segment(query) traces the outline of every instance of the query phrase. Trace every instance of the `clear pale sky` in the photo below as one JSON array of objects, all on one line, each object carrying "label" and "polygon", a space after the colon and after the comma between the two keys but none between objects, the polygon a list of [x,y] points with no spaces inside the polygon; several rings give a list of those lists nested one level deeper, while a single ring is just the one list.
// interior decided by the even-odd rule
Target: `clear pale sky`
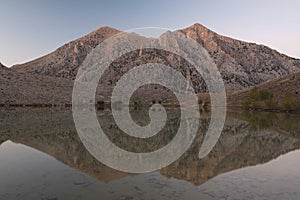
[{"label": "clear pale sky", "polygon": [[237,0],[188,0],[184,1],[174,0],[147,0],[149,1],[135,0],[86,1],[48,0],[0,0],[0,25],[1,29],[0,40],[0,61],[7,66],[25,62],[49,53],[64,44],[88,33],[104,25],[113,27],[122,30],[144,27],[160,27],[174,29],[184,28],[197,22],[202,24],[220,34],[235,38],[267,45],[287,55],[300,58],[300,0],[251,0],[247,1]]}]

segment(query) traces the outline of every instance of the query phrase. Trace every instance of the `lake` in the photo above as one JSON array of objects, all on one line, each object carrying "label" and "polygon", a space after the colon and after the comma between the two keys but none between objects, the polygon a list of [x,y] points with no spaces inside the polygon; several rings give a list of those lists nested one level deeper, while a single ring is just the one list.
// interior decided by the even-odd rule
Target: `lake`
[{"label": "lake", "polygon": [[[177,160],[170,165],[154,172],[139,174],[125,173],[108,167],[97,160],[86,150],[77,134],[70,109],[64,108],[0,108],[0,200],[7,200],[18,199],[22,200],[89,199],[147,200],[152,199],[158,200],[163,199],[264,199],[300,199],[300,115],[285,113],[250,112],[228,111],[225,124],[220,138],[210,153],[202,159],[197,156],[210,121],[210,112],[201,112],[200,127],[194,141],[188,150]],[[110,110],[101,110],[97,112],[98,119],[108,138],[121,148],[134,152],[146,152],[158,149],[170,142],[176,133],[180,112],[171,108],[168,112],[168,121],[162,131],[154,137],[144,140],[130,137],[119,130],[113,119]],[[145,110],[136,110],[131,112],[132,117],[140,126],[149,123],[149,118]]]}]

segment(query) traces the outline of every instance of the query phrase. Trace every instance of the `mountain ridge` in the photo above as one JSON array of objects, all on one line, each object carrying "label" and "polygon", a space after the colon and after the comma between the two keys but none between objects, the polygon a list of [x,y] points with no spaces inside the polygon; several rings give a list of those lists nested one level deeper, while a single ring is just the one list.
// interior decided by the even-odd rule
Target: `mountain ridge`
[{"label": "mountain ridge", "polygon": [[[77,74],[77,70],[87,55],[95,47],[106,39],[122,31],[106,26],[95,30],[84,36],[65,44],[54,51],[46,55],[32,61],[23,64],[15,65],[11,68],[4,67],[5,71],[0,74],[1,88],[1,92],[4,97],[0,103],[13,102],[17,104],[21,103],[49,103],[46,99],[55,99],[55,102],[71,103],[72,84]],[[220,35],[200,24],[198,23],[178,31],[195,40],[205,48],[215,62],[222,76],[227,92],[242,90],[270,81],[285,77],[300,71],[300,59],[292,58],[266,46],[233,39],[229,37]],[[125,55],[112,63],[111,69],[104,77],[99,96],[106,98],[101,100],[108,101],[109,95],[113,86],[124,73],[127,70],[135,66],[149,62],[165,64],[177,68],[185,76],[189,75],[191,83],[197,93],[203,93],[208,92],[205,83],[200,75],[193,73],[193,68],[189,64],[179,57],[163,52],[155,50],[150,51],[144,50],[141,52],[134,52],[130,55]],[[165,101],[158,96],[163,96],[167,99],[173,95],[163,92],[163,87],[157,90],[157,86],[151,88],[147,87],[140,91],[136,92],[137,96],[143,97],[141,101],[150,100]],[[16,88],[24,90],[30,90],[30,98],[25,101],[17,93],[9,88]],[[43,100],[39,100],[39,96],[43,96]],[[45,91],[50,91],[48,97]],[[44,79],[47,83],[47,86],[43,83]],[[151,99],[145,97],[151,95]],[[34,91],[39,91],[36,95]],[[54,91],[60,91],[60,93],[53,92]]]},{"label": "mountain ridge", "polygon": [[185,29],[179,30],[182,32],[204,46],[216,63],[223,77],[225,84],[230,85],[235,82],[241,82],[242,87],[232,89],[240,89],[258,84],[266,81],[270,79],[276,79],[299,71],[300,67],[300,59],[293,58],[280,53],[279,52],[264,45],[259,45],[255,43],[250,43],[225,36],[220,35],[199,24],[195,24]]},{"label": "mountain ridge", "polygon": [[9,69],[5,66],[4,66],[0,61],[0,70],[4,70]]},{"label": "mountain ridge", "polygon": [[[63,45],[52,52],[39,58],[30,61],[23,64],[13,65],[10,69],[20,72],[27,72],[57,77],[74,79],[77,73],[77,69],[84,59],[87,54],[101,42],[107,38],[121,31],[107,26],[104,26],[91,32],[86,35],[79,38]],[[52,69],[54,64],[56,69]]]},{"label": "mountain ridge", "polygon": [[[241,89],[258,84],[273,79],[279,78],[300,71],[300,59],[292,58],[266,46],[233,39],[229,37],[220,35],[200,24],[197,23],[193,25],[178,31],[195,40],[203,46],[209,53],[218,66],[223,78],[227,89],[232,90]],[[120,32],[119,30],[106,26],[95,30],[88,34],[80,38],[70,42],[60,47],[56,50],[42,57],[26,63],[12,66],[11,69],[16,71],[65,78],[74,80],[78,69],[88,53],[100,43],[106,39]]]}]

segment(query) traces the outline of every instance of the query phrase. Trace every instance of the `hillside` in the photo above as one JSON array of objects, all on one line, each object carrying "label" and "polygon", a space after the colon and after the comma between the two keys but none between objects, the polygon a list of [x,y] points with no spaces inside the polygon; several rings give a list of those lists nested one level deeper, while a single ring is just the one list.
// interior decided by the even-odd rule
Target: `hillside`
[{"label": "hillside", "polygon": [[5,66],[4,66],[1,62],[0,65],[0,70],[4,70],[8,68]]},{"label": "hillside", "polygon": [[[268,80],[283,77],[300,70],[300,60],[289,57],[265,46],[241,41],[220,35],[199,24],[195,24],[187,28],[179,31],[194,39],[202,45],[210,54],[219,68],[225,82],[227,89],[240,89],[259,84]],[[76,76],[77,70],[89,52],[100,43],[107,38],[120,32],[118,30],[108,27],[102,27],[81,38],[64,45],[48,55],[27,63],[13,66],[12,69],[21,72],[66,78],[74,80]],[[181,64],[169,55],[155,52],[155,56],[160,57],[167,64]],[[138,56],[134,58],[127,58],[126,62],[132,63],[142,59]]]},{"label": "hillside", "polygon": [[48,77],[43,76],[24,73],[16,72],[8,68],[0,67],[0,105],[8,105],[15,104],[13,105],[24,104],[30,105],[47,104],[66,104],[71,102],[71,96],[72,92],[73,82],[69,80],[60,78]]},{"label": "hillside", "polygon": [[85,58],[88,53],[100,43],[109,37],[115,34],[119,33],[119,31],[115,29],[108,27],[102,27],[80,38],[70,42],[60,47],[55,51],[35,60],[28,62],[24,64],[16,65],[12,66],[12,69],[19,72],[27,72],[33,74],[45,75],[53,77],[59,77],[74,80],[76,76],[78,68],[81,64]]},{"label": "hillside", "polygon": [[242,41],[223,36],[216,33],[199,24],[196,24],[180,31],[192,38],[204,46],[216,63],[221,73],[227,89],[240,89],[259,84],[266,81],[282,77],[300,71],[300,60],[298,59],[292,58],[278,52],[266,46]]},{"label": "hillside", "polygon": [[[72,83],[76,77],[77,71],[88,53],[100,43],[106,39],[120,32],[121,31],[108,27],[102,27],[78,39],[66,44],[49,54],[30,62],[14,66],[8,70],[1,70],[0,79],[1,93],[2,97],[0,104],[7,102],[21,103],[25,104],[36,103],[71,103]],[[241,41],[220,35],[199,24],[195,24],[187,28],[179,31],[198,42],[205,48],[215,61],[220,71],[224,81],[226,89],[229,92],[246,89],[252,86],[287,76],[300,71],[300,60],[289,57],[265,46]],[[155,49],[148,49],[141,51],[136,51],[122,56],[113,62],[110,67],[101,80],[101,84],[98,88],[96,98],[100,100],[108,101],[114,86],[121,76],[129,70],[136,66],[150,62],[163,64],[174,67],[190,80],[190,82],[197,93],[203,93],[208,92],[205,84],[199,73],[196,73],[194,67],[176,55],[171,55],[170,53]],[[163,103],[174,102],[174,95],[169,91],[162,87],[155,85],[143,87],[134,92],[135,101],[162,101]],[[137,40],[148,40],[147,38],[140,36],[136,36]],[[151,42],[157,42],[157,40],[152,38]],[[169,41],[167,37],[164,41]],[[179,48],[189,48],[183,46]]]},{"label": "hillside", "polygon": [[[299,106],[300,98],[300,72],[293,74],[286,77],[274,80],[269,81],[256,86],[256,87],[249,88],[239,91],[234,92],[228,95],[228,105],[231,107],[239,107],[244,108],[248,105],[245,105],[245,101],[247,101],[255,89],[258,91],[266,91],[272,95],[272,100],[276,104],[269,107],[266,105],[256,105],[257,108],[265,109],[288,110],[300,110],[300,104]],[[267,98],[264,103],[268,102]],[[255,105],[254,108],[255,110]]]}]

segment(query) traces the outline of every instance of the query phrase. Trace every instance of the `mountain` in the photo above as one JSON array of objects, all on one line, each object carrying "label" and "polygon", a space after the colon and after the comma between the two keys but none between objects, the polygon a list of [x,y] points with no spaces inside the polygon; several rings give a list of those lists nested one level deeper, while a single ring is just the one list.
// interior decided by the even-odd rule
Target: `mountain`
[{"label": "mountain", "polygon": [[79,66],[83,61],[88,53],[102,41],[108,37],[118,32],[117,30],[107,27],[103,27],[83,37],[62,46],[55,51],[47,55],[22,65],[16,65],[11,68],[7,68],[0,64],[0,93],[1,97],[0,102],[1,105],[46,105],[54,104],[58,105],[71,103],[73,84],[73,80],[76,76],[77,70]]},{"label": "mountain", "polygon": [[6,69],[6,65],[5,67],[0,61],[0,70],[2,70]]},{"label": "mountain", "polygon": [[0,74],[6,73],[7,72],[11,70],[9,68],[5,66],[0,62]]},{"label": "mountain", "polygon": [[180,31],[189,37],[192,38],[202,45],[209,53],[217,65],[221,73],[227,89],[240,89],[255,85],[266,81],[282,77],[300,71],[300,60],[298,59],[292,58],[278,52],[264,45],[258,45],[254,43],[250,43],[234,39],[220,35],[199,24],[196,24]]},{"label": "mountain", "polygon": [[[0,104],[10,102],[28,104],[53,103],[60,104],[71,103],[72,83],[76,76],[79,67],[89,52],[99,44],[106,39],[116,34],[120,33],[120,31],[109,27],[102,27],[78,39],[66,44],[49,54],[27,63],[16,65],[0,74],[1,92],[2,98]],[[226,89],[229,92],[246,89],[252,86],[257,85],[293,74],[300,71],[300,60],[286,56],[268,47],[251,43],[244,42],[220,35],[199,24],[195,24],[187,28],[178,31],[195,40],[205,48],[214,60],[222,75]],[[198,94],[208,92],[206,85],[200,74],[196,72],[195,68],[190,64],[179,56],[157,49],[142,49],[122,56],[115,60],[100,81],[101,83],[97,89],[96,100],[110,101],[110,96],[115,84],[124,73],[136,66],[147,63],[159,63],[173,67],[189,79],[190,83]],[[172,92],[158,85],[151,85],[139,88],[134,94],[133,101],[139,101],[147,103],[157,101],[157,102],[170,103],[177,101]],[[159,39],[147,38],[141,36],[135,35],[136,39],[142,41],[147,40],[158,43],[163,41],[168,42],[177,42],[168,37],[171,35],[165,32]],[[113,49],[108,49],[106,53],[109,53]],[[181,45],[180,48],[190,48]]]},{"label": "mountain", "polygon": [[28,72],[34,74],[45,75],[53,77],[59,77],[69,79],[75,79],[77,72],[78,67],[79,67],[85,58],[88,53],[100,43],[107,38],[120,32],[118,30],[108,27],[102,27],[76,40],[66,44],[49,54],[35,60],[20,65],[16,65],[12,66],[12,69],[19,72]]},{"label": "mountain", "polygon": [[[249,43],[223,36],[218,34],[199,24],[195,24],[185,29],[179,30],[182,33],[195,40],[203,46],[209,53],[216,63],[222,75],[227,89],[241,89],[261,83],[270,80],[282,77],[300,71],[300,60],[286,56],[272,49],[262,45],[258,45],[254,43]],[[118,30],[108,27],[102,27],[81,38],[64,45],[48,55],[27,63],[13,66],[12,69],[19,72],[28,72],[33,74],[37,74],[65,78],[73,80],[75,79],[78,68],[88,53],[101,42],[107,38],[120,32]],[[179,62],[169,55],[155,52],[156,56],[160,56],[165,64],[175,63],[180,64]],[[140,59],[144,59],[138,54],[136,59],[130,58],[125,62],[133,63]],[[194,85],[199,84],[194,81]]]}]

